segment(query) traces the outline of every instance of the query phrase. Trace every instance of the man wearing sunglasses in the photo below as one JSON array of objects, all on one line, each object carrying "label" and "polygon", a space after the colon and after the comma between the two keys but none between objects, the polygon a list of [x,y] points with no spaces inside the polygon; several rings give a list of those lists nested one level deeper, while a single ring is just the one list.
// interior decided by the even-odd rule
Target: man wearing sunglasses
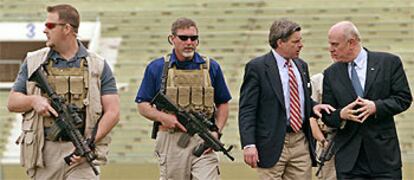
[{"label": "man wearing sunglasses", "polygon": [[196,52],[196,48],[199,44],[198,35],[198,28],[193,20],[186,18],[179,18],[172,25],[171,30],[171,34],[168,38],[169,43],[173,45],[173,49],[171,53],[153,61],[147,66],[143,79],[135,100],[138,105],[139,113],[150,120],[154,121],[154,126],[152,138],[156,138],[156,144],[155,153],[159,159],[160,167],[160,179],[219,179],[218,159],[216,154],[207,149],[201,157],[197,157],[192,153],[194,148],[203,141],[196,135],[190,138],[189,144],[178,144],[179,140],[187,130],[177,119],[175,115],[167,112],[161,111],[152,106],[150,102],[155,96],[160,91],[164,93],[178,106],[186,109],[192,111],[200,112],[210,119],[214,120],[219,132],[212,132],[215,137],[222,131],[227,120],[229,108],[228,102],[231,98],[220,67],[217,62]]},{"label": "man wearing sunglasses", "polygon": [[34,82],[28,80],[36,70],[43,69],[46,73],[48,83],[58,95],[64,98],[65,104],[73,106],[82,121],[78,128],[85,138],[95,137],[95,146],[94,151],[97,156],[94,165],[106,163],[110,138],[108,134],[119,120],[119,98],[117,93],[116,82],[106,61],[95,53],[88,51],[77,38],[77,34],[80,21],[78,11],[70,5],[63,4],[47,7],[47,15],[44,32],[47,36],[46,47],[36,51],[28,53],[16,79],[8,100],[8,110],[23,113],[22,133],[18,140],[21,147],[21,163],[26,169],[27,175],[32,179],[54,179],[58,180],[69,179],[100,179],[85,161],[85,158],[74,155],[70,156],[70,163],[66,164],[64,158],[73,153],[75,149],[70,140],[63,132],[54,134],[52,129],[56,127],[55,119],[58,115],[56,110],[52,108],[48,99],[49,97],[36,86]]}]

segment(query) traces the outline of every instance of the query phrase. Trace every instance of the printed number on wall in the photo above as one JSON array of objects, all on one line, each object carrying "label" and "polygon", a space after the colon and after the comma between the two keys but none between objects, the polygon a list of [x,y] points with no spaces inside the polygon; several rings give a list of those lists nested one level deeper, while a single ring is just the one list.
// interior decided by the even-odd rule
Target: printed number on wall
[{"label": "printed number on wall", "polygon": [[34,24],[32,23],[30,23],[26,25],[26,27],[28,31],[26,34],[26,35],[28,38],[32,38],[36,35],[35,32],[35,28],[36,28]]}]

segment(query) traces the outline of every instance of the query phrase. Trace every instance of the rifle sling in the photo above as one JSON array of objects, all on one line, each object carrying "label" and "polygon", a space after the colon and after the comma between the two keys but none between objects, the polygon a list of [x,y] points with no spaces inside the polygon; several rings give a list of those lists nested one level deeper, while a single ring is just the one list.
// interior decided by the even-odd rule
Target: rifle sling
[{"label": "rifle sling", "polygon": [[[162,72],[161,84],[160,91],[164,93],[165,95],[166,89],[167,81],[169,65],[170,63],[170,58],[171,54],[166,54],[164,57],[163,74]],[[161,124],[160,122],[155,121],[154,120],[153,125],[151,136],[152,139],[155,139],[157,135],[157,133]]]},{"label": "rifle sling", "polygon": [[93,144],[95,143],[96,136],[98,128],[99,123],[102,117],[102,115],[97,121],[92,131],[91,135],[91,139],[90,143]]}]

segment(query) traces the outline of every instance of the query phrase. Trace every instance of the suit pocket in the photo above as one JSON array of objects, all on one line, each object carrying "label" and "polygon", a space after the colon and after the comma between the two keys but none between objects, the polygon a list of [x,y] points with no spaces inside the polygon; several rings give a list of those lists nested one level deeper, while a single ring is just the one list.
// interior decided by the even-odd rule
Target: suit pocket
[{"label": "suit pocket", "polygon": [[397,135],[396,131],[394,130],[396,129],[390,129],[382,131],[381,131],[379,135],[378,134],[379,139],[384,140],[392,138],[395,138]]},{"label": "suit pocket", "polygon": [[[374,144],[371,148],[370,146],[371,151],[370,152],[377,158],[376,163],[384,166],[385,165],[389,167],[397,167],[400,162],[400,157],[401,153],[398,142],[396,130],[394,129],[386,129],[388,130],[383,130],[379,131],[379,133],[378,138],[374,140]],[[380,152],[375,150],[381,148]]]}]

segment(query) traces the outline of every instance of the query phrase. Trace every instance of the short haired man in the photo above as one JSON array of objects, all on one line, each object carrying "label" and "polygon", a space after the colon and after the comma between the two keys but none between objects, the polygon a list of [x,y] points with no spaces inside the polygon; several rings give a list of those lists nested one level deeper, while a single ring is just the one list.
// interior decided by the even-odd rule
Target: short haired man
[{"label": "short haired man", "polygon": [[301,27],[296,23],[285,19],[275,20],[270,29],[269,38],[269,44],[272,48],[270,52],[252,60],[246,65],[245,70],[244,80],[241,87],[239,110],[239,129],[244,158],[245,163],[254,168],[258,167],[260,179],[311,179],[311,167],[316,164],[315,158],[313,152],[315,140],[313,139],[309,122],[309,117],[314,114],[319,117],[322,109],[329,112],[332,107],[321,104],[317,104],[310,98],[311,88],[307,63],[298,57],[303,46],[301,32]]},{"label": "short haired man", "polygon": [[394,120],[394,116],[408,109],[412,102],[412,96],[402,62],[398,56],[388,53],[371,51],[363,47],[358,29],[352,22],[343,21],[331,26],[328,35],[330,56],[337,61],[324,71],[323,90],[323,103],[329,104],[338,109],[330,115],[323,116],[323,120],[327,125],[338,129],[335,140],[335,162],[338,179],[402,179],[401,165],[401,154]]},{"label": "short haired man", "polygon": [[[228,102],[231,98],[220,67],[217,62],[196,52],[196,48],[199,42],[198,29],[194,21],[187,18],[179,18],[172,25],[171,30],[171,34],[168,38],[169,42],[173,45],[172,53],[151,62],[147,67],[140,87],[135,100],[138,105],[138,109],[141,115],[155,122],[154,127],[156,131],[156,143],[155,152],[158,158],[160,165],[160,179],[219,179],[218,159],[216,154],[212,152],[206,151],[201,157],[197,157],[192,154],[194,148],[203,142],[198,136],[194,136],[190,139],[190,143],[185,147],[180,147],[177,143],[179,139],[187,130],[178,120],[176,115],[167,112],[161,111],[152,106],[150,102],[159,91],[165,93],[177,106],[192,111],[200,112],[205,115],[210,119],[213,119],[220,132],[222,131],[227,120],[229,108]],[[217,138],[219,133],[212,132]]]},{"label": "short haired man", "polygon": [[95,135],[96,146],[95,151],[98,157],[94,162],[95,166],[107,162],[108,145],[110,141],[109,133],[119,120],[119,98],[117,93],[116,82],[108,65],[103,58],[92,52],[88,51],[77,38],[80,19],[78,11],[70,5],[61,4],[47,7],[47,15],[44,32],[47,37],[46,47],[36,51],[28,53],[17,77],[8,99],[8,111],[23,113],[22,133],[18,141],[21,147],[21,164],[26,168],[27,174],[31,179],[98,179],[84,157],[72,156],[70,165],[65,164],[64,157],[70,155],[75,149],[69,138],[61,132],[58,136],[50,136],[51,129],[56,126],[54,120],[58,115],[51,105],[46,94],[39,89],[34,82],[28,80],[36,70],[42,68],[46,71],[48,82],[57,94],[64,98],[66,104],[75,106],[82,120],[79,130],[87,139]]}]

